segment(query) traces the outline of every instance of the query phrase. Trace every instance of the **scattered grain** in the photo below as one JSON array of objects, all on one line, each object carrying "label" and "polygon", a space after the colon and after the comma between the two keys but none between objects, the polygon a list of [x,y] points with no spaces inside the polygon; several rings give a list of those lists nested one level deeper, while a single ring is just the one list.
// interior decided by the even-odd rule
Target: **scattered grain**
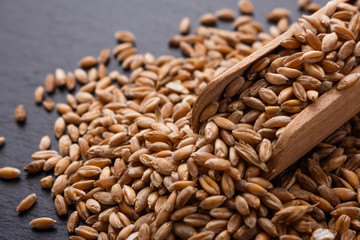
[{"label": "scattered grain", "polygon": [[46,217],[43,217],[34,219],[30,222],[30,226],[37,229],[47,229],[53,227],[56,223],[56,221],[51,218]]},{"label": "scattered grain", "polygon": [[14,116],[16,121],[19,122],[24,122],[26,118],[26,112],[24,106],[21,104],[17,106],[14,111]]},{"label": "scattered grain", "polygon": [[34,193],[29,195],[21,201],[18,205],[16,209],[17,212],[24,211],[30,209],[32,207],[36,200],[36,194]]}]

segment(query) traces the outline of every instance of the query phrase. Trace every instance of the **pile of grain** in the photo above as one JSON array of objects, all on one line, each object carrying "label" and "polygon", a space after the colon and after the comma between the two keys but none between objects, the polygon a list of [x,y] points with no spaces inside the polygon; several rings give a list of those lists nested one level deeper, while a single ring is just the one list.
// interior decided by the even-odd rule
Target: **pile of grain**
[{"label": "pile of grain", "polygon": [[[55,105],[50,99],[44,100],[45,92],[51,93],[58,87],[74,88],[77,82],[83,86],[75,95],[67,94],[67,103],[56,103],[56,109],[61,115],[54,124],[54,134],[59,140],[59,152],[47,149],[52,145],[47,135],[40,140],[39,151],[32,155],[33,161],[22,169],[28,174],[53,170],[56,180],[50,175],[40,180],[40,185],[51,190],[57,215],[69,215],[68,206],[75,205],[76,210],[70,214],[67,227],[72,239],[218,239],[336,239],[354,239],[360,227],[360,193],[358,189],[360,182],[360,118],[356,116],[314,149],[310,158],[300,162],[274,182],[270,182],[260,176],[272,154],[272,147],[285,127],[299,112],[338,82],[339,91],[350,87],[360,79],[356,74],[346,75],[358,65],[360,20],[358,5],[329,2],[325,14],[317,18],[306,16],[299,19],[295,36],[283,41],[279,49],[254,64],[244,77],[237,79],[228,86],[221,101],[212,103],[202,113],[200,135],[193,133],[190,123],[191,111],[197,95],[214,78],[288,29],[290,11],[280,8],[274,9],[267,17],[277,23],[270,28],[270,34],[262,32],[262,26],[249,15],[238,16],[234,21],[234,32],[201,25],[189,36],[190,20],[186,17],[180,22],[179,30],[182,35],[175,35],[169,42],[170,46],[179,47],[187,58],[164,56],[156,58],[150,53],[136,55],[135,35],[121,30],[114,35],[120,43],[111,51],[123,68],[131,71],[129,77],[116,71],[108,72],[106,67],[111,55],[110,49],[103,49],[97,57],[87,56],[80,61],[80,68],[68,73],[60,69],[46,76],[44,87],[40,86],[34,92],[34,100],[50,112]],[[219,20],[232,21],[236,14],[230,9],[222,9],[213,14],[205,14],[199,19],[203,25],[210,25]],[[35,228],[49,228],[55,225],[55,220],[44,217],[32,220],[30,225]],[[36,194],[31,194],[18,205],[17,211],[28,210],[36,200]],[[251,15],[253,8],[249,0],[241,0],[238,5],[242,13]],[[0,177],[16,178],[20,172],[12,168],[1,168]],[[300,6],[314,12],[319,7],[306,1],[299,1]],[[16,120],[23,121],[26,116],[25,110],[19,106],[15,112]],[[78,226],[80,218],[86,224]]]}]

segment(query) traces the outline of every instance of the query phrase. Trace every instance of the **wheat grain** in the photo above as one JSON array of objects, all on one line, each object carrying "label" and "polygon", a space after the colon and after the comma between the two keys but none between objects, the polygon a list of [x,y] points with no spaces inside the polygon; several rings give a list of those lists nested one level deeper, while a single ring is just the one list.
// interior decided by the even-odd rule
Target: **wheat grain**
[{"label": "wheat grain", "polygon": [[6,137],[0,136],[0,147],[4,145],[6,139],[4,138]]},{"label": "wheat grain", "polygon": [[35,202],[37,197],[36,198],[36,194],[30,194],[19,203],[16,209],[17,212],[18,210],[18,212],[27,210],[31,208]]},{"label": "wheat grain", "polygon": [[214,25],[216,23],[217,19],[218,18],[214,15],[210,13],[209,13],[202,15],[200,18],[200,22],[205,25]]},{"label": "wheat grain", "polygon": [[14,110],[14,116],[16,121],[19,122],[24,122],[26,118],[26,112],[24,106],[21,104],[17,106]]},{"label": "wheat grain", "polygon": [[225,9],[221,9],[216,12],[216,16],[221,20],[226,21],[231,21],[235,18],[235,14],[232,9],[223,8]]},{"label": "wheat grain", "polygon": [[40,103],[43,101],[44,97],[44,95],[45,91],[43,86],[39,86],[35,89],[34,94],[34,101],[39,104]]},{"label": "wheat grain", "polygon": [[37,229],[47,229],[53,227],[56,223],[56,221],[50,218],[46,217],[43,217],[34,219],[30,222],[30,226]]}]

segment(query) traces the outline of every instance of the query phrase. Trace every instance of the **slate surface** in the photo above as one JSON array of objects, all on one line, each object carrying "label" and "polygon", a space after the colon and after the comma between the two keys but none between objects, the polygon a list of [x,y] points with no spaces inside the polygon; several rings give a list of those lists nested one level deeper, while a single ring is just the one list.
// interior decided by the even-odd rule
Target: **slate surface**
[{"label": "slate surface", "polygon": [[[167,48],[167,40],[177,32],[179,21],[185,16],[189,16],[192,21],[192,31],[198,23],[198,17],[207,12],[213,12],[224,7],[231,8],[237,11],[237,0],[152,0],[109,0],[105,1],[87,0],[63,0],[59,1],[43,0],[0,0],[0,136],[6,136],[6,144],[0,148],[0,167],[7,166],[13,166],[20,169],[30,161],[31,154],[37,150],[40,138],[44,135],[49,135],[53,142],[52,148],[57,150],[57,142],[54,138],[52,129],[54,121],[58,116],[56,111],[49,113],[33,102],[33,92],[37,85],[43,84],[43,80],[47,73],[52,72],[58,67],[71,71],[76,68],[78,60],[87,55],[92,55],[96,56],[101,49],[106,47],[111,48],[115,47],[114,32],[121,29],[133,32],[137,38],[136,45],[140,53],[151,52],[156,56],[167,54],[180,56],[179,50]],[[57,216],[54,210],[53,201],[49,191],[42,190],[38,183],[46,173],[31,176],[21,173],[20,178],[16,180],[0,180],[0,239],[68,239],[66,228],[66,220]],[[285,7],[293,11],[292,20],[304,14],[297,9],[297,0],[252,0],[255,6],[255,19],[262,23],[266,23],[266,13],[275,7]],[[40,231],[32,230],[28,224],[33,218],[47,216],[57,219],[58,223],[54,229],[46,231]],[[22,214],[17,214],[15,210],[18,203],[26,196],[35,192],[39,198],[32,209]],[[13,113],[14,107],[19,104],[24,104],[27,112],[26,124],[20,125],[13,120]],[[64,102],[67,91],[62,90],[56,90],[55,94],[50,96],[55,102]],[[221,23],[217,26],[230,29],[232,23]],[[112,60],[111,69],[117,68],[117,64]],[[324,4],[326,0],[317,1]]]}]

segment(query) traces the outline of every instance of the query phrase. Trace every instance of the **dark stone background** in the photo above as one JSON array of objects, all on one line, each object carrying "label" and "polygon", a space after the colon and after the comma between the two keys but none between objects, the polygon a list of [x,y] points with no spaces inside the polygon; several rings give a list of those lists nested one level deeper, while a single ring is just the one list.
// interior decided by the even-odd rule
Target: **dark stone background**
[{"label": "dark stone background", "polygon": [[[101,49],[107,47],[112,49],[115,45],[114,32],[118,30],[128,30],[134,33],[137,38],[136,44],[139,53],[151,52],[156,56],[167,54],[180,56],[178,49],[169,49],[167,45],[168,39],[178,32],[178,22],[185,16],[190,17],[193,31],[198,24],[198,19],[202,14],[215,11],[225,7],[234,9],[237,13],[237,0],[108,0],[104,1],[88,0],[0,0],[0,136],[6,136],[6,144],[0,148],[0,167],[7,166],[13,166],[21,169],[31,160],[30,155],[38,149],[39,140],[44,135],[49,135],[53,141],[52,148],[57,150],[57,143],[53,135],[53,123],[58,116],[55,110],[48,114],[41,106],[36,105],[33,100],[33,91],[37,86],[42,84],[47,73],[53,72],[58,66],[66,71],[73,71],[77,66],[77,62],[86,55],[92,55],[97,56]],[[54,211],[53,200],[49,191],[41,189],[38,181],[47,174],[45,172],[31,177],[21,172],[20,178],[16,180],[0,180],[0,239],[68,239],[65,218],[59,218]],[[298,9],[296,0],[252,0],[255,7],[255,19],[260,22],[266,24],[266,13],[275,7],[284,7],[291,9],[293,21],[303,14]],[[45,231],[37,231],[30,228],[29,223],[31,219],[46,216],[56,219],[58,223],[54,229]],[[38,197],[36,204],[28,211],[19,215],[15,210],[18,203],[26,196],[32,193],[36,193]],[[26,124],[18,125],[13,118],[13,110],[17,104],[24,104],[27,114]],[[56,90],[55,94],[50,96],[55,102],[64,102],[67,91],[63,90]],[[219,27],[231,29],[231,23],[218,23]],[[112,59],[110,69],[118,68],[116,62]],[[326,0],[316,1],[324,4]]]}]

